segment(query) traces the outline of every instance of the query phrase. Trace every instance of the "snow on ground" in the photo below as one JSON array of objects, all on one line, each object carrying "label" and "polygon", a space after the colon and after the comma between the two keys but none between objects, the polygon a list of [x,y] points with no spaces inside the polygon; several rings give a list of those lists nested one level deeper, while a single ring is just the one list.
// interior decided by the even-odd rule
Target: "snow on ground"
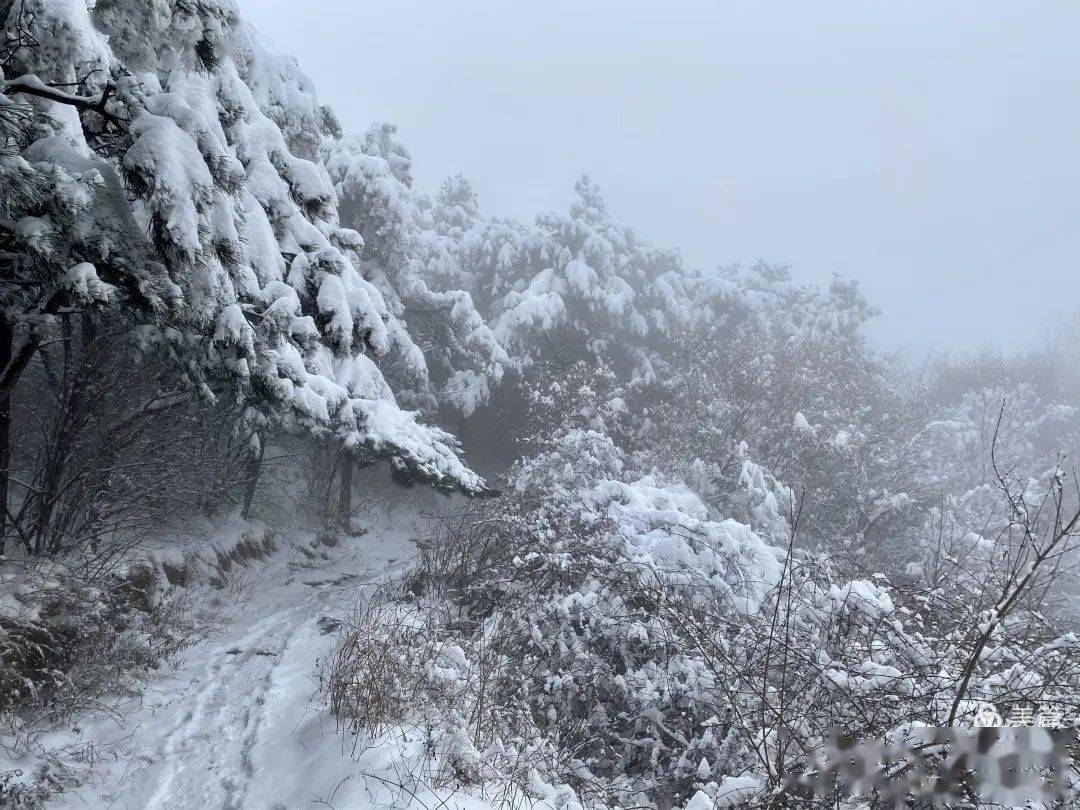
[{"label": "snow on ground", "polygon": [[[415,552],[413,523],[392,516],[360,537],[345,538],[314,562],[294,549],[283,548],[268,561],[249,565],[219,597],[236,603],[222,605],[219,627],[148,681],[140,698],[117,705],[117,719],[97,718],[77,731],[67,729],[50,734],[42,743],[50,747],[79,744],[83,759],[95,759],[90,779],[56,797],[49,807],[72,808],[275,810],[312,807],[355,808],[405,806],[485,807],[479,800],[447,791],[434,793],[408,776],[424,742],[404,729],[354,757],[326,709],[315,703],[317,661],[335,644],[336,633],[323,634],[318,622],[323,616],[345,617],[368,588],[404,567]],[[21,763],[28,773],[36,763]]]}]

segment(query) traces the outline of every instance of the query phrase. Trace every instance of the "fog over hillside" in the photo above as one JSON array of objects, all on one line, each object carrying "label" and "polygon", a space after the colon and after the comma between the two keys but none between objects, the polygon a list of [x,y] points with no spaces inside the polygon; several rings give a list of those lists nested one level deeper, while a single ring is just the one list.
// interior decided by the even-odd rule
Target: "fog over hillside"
[{"label": "fog over hillside", "polygon": [[[298,60],[345,122],[358,129],[375,120],[393,121],[415,153],[417,183],[428,191],[453,172],[470,177],[486,209],[521,219],[568,205],[574,176],[585,170],[604,189],[612,207],[655,243],[679,248],[692,266],[703,268],[762,259],[791,264],[797,280],[826,283],[834,272],[859,279],[868,297],[884,311],[867,330],[880,348],[926,352],[1028,349],[1046,339],[1045,325],[1076,314],[1080,292],[1077,186],[1080,164],[1072,145],[1080,128],[1076,99],[1080,60],[1072,41],[1080,10],[1066,2],[1023,6],[1007,2],[895,5],[886,9],[850,2],[778,10],[753,3],[682,0],[675,2],[434,3],[418,0],[385,6],[326,0],[324,17],[282,0],[253,0],[247,12],[257,27]],[[1017,294],[1027,302],[1022,319],[1014,311]]]}]

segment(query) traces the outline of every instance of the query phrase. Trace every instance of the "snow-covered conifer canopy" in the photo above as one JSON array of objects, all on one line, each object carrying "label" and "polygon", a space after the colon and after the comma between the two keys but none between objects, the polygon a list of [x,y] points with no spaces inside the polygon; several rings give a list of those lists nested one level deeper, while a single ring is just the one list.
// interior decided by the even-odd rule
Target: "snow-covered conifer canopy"
[{"label": "snow-covered conifer canopy", "polygon": [[292,60],[266,51],[230,0],[167,1],[163,0],[26,0],[7,5],[6,31],[24,35],[24,45],[9,46],[0,112],[21,153],[0,159],[6,211],[3,226],[24,250],[16,270],[28,283],[5,290],[3,304],[15,318],[30,327],[67,306],[115,307],[138,316],[140,346],[160,348],[175,360],[183,378],[208,396],[220,395],[223,379],[247,406],[243,411],[253,431],[271,424],[327,437],[368,456],[386,456],[404,475],[477,492],[484,484],[459,458],[456,439],[400,407],[381,367],[384,358],[403,359],[416,379],[426,380],[425,360],[399,319],[401,306],[363,266],[364,239],[339,220],[336,190],[323,160],[337,126]]},{"label": "snow-covered conifer canopy", "polygon": [[826,293],[792,284],[782,268],[703,274],[685,267],[678,252],[652,247],[609,212],[597,187],[584,177],[577,183],[578,199],[566,214],[545,214],[529,225],[481,215],[476,195],[463,177],[449,179],[433,200],[412,186],[412,156],[389,124],[374,124],[364,135],[346,135],[291,58],[268,52],[231,0],[56,2],[25,0],[8,7],[7,29],[16,33],[3,64],[6,77],[0,119],[21,151],[4,159],[1,176],[23,285],[4,289],[4,303],[15,320],[31,327],[65,307],[112,308],[137,316],[138,343],[171,356],[183,382],[212,398],[227,389],[239,396],[245,435],[281,428],[323,436],[368,457],[388,457],[403,475],[476,492],[484,485],[460,460],[455,437],[422,421],[448,405],[467,417],[486,403],[507,374],[527,374],[545,361],[604,356],[642,384],[656,383],[656,367],[680,330],[711,324],[731,330],[749,322],[786,335],[809,329],[852,334],[872,312],[852,283],[836,282]]}]

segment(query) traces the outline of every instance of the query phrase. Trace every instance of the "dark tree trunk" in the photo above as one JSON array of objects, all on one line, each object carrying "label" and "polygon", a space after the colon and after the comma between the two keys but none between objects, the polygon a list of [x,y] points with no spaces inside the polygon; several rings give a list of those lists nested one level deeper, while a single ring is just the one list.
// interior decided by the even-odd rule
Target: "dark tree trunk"
[{"label": "dark tree trunk", "polygon": [[40,492],[36,493],[37,511],[33,526],[33,552],[38,555],[57,550],[55,541],[51,535],[53,517],[72,440],[70,428],[77,411],[77,393],[81,388],[78,372],[74,367],[74,356],[73,333],[70,314],[61,315],[62,332],[62,350],[63,364],[59,378],[60,386],[57,395],[57,412],[50,430],[42,462]]},{"label": "dark tree trunk", "polygon": [[81,318],[77,336],[72,314],[64,314],[62,318],[63,369],[60,378],[59,407],[46,452],[40,493],[38,497],[38,512],[34,528],[34,551],[38,554],[57,554],[63,550],[64,537],[62,529],[64,522],[55,520],[64,490],[65,478],[90,414],[91,400],[95,393],[97,364],[96,327],[90,318]]},{"label": "dark tree trunk", "polygon": [[241,517],[246,520],[255,495],[264,453],[264,441],[260,440],[258,453],[249,455],[247,462],[246,478]]},{"label": "dark tree trunk", "polygon": [[[11,460],[10,432],[11,422],[11,396],[0,396],[0,555],[4,554],[6,550],[7,516],[9,489],[9,480]],[[5,317],[0,316],[0,371],[5,370],[13,357],[14,330],[10,321]]]},{"label": "dark tree trunk", "polygon": [[340,528],[347,533],[351,533],[352,497],[352,491],[353,469],[355,465],[354,459],[346,452],[342,451],[340,462],[341,466],[340,485],[338,508],[338,519]]}]

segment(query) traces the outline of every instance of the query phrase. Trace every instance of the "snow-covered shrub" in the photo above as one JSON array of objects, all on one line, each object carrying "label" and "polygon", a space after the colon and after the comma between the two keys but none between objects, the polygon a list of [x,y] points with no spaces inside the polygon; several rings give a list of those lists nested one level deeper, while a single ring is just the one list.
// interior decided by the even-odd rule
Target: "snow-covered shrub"
[{"label": "snow-covered shrub", "polygon": [[[543,785],[568,784],[580,800],[609,802],[689,796],[703,756],[716,763],[716,776],[740,774],[747,764],[744,742],[708,731],[707,721],[716,713],[713,677],[676,620],[670,606],[709,603],[735,617],[756,609],[780,571],[777,553],[742,523],[709,521],[705,506],[682,485],[653,478],[621,482],[622,454],[600,429],[577,429],[551,438],[513,477],[514,494],[458,516],[422,543],[421,565],[404,589],[439,623],[426,631],[443,644],[461,648],[452,706],[441,711],[463,717],[472,748],[484,752],[492,773],[525,781],[535,795]],[[572,414],[588,412],[593,392],[571,389],[585,401]],[[377,649],[399,648],[393,640],[382,639]],[[368,678],[338,678],[346,686]],[[406,649],[417,645],[406,633]]]},{"label": "snow-covered shrub", "polygon": [[[732,583],[710,575],[694,539],[721,535],[715,525],[678,515],[672,499],[641,483],[614,487],[623,496],[603,513],[587,496],[582,504],[553,497],[553,509],[507,516],[500,525],[503,542],[515,552],[511,561],[496,555],[493,567],[476,569],[465,587],[452,567],[453,587],[446,590],[450,608],[439,637],[462,647],[471,667],[494,660],[495,673],[456,704],[474,707],[465,726],[472,729],[481,705],[488,707],[483,736],[474,736],[474,747],[530,753],[528,762],[548,784],[567,784],[582,803],[679,805],[699,791],[719,798],[739,779],[750,797],[780,790],[785,776],[809,766],[833,727],[842,727],[862,738],[900,740],[915,728],[968,722],[980,707],[1042,706],[1071,715],[1080,705],[1077,641],[1036,610],[1041,585],[1028,588],[995,630],[995,611],[1002,608],[997,578],[961,591],[949,582],[934,590],[897,589],[881,577],[851,580],[843,572],[843,561],[766,549],[765,582],[737,599],[727,595]],[[472,543],[478,530],[499,531],[491,513],[475,522],[463,542]],[[510,766],[499,773],[522,776]]]},{"label": "snow-covered shrub", "polygon": [[139,677],[192,642],[189,595],[181,589],[169,591],[137,566],[95,582],[88,580],[84,572],[95,568],[82,560],[70,559],[64,564],[34,562],[16,567],[7,565],[0,574],[0,722],[16,746],[28,746],[53,723],[63,722],[80,712],[93,711],[101,694],[122,694],[131,690]]},{"label": "snow-covered shrub", "polygon": [[682,478],[721,513],[749,521],[758,531],[767,531],[745,508],[744,468],[748,460],[762,470],[764,484],[775,493],[785,518],[790,518],[791,500],[777,480],[799,494],[802,504],[800,541],[806,546],[862,553],[875,550],[909,517],[912,492],[920,485],[906,453],[908,443],[921,426],[926,409],[908,387],[902,373],[875,355],[857,334],[811,327],[792,333],[779,332],[767,322],[748,321],[733,329],[727,324],[713,324],[682,333],[657,386],[644,405],[644,417],[637,432],[633,461],[641,469],[659,466]]},{"label": "snow-covered shrub", "polygon": [[[682,806],[693,800],[752,806],[754,801],[788,803],[784,778],[810,764],[835,726],[865,738],[900,740],[918,726],[963,724],[982,706],[1041,705],[1072,713],[1080,703],[1080,678],[1075,639],[1039,610],[1042,596],[1054,577],[1053,557],[1077,538],[1058,483],[1041,510],[1025,509],[1016,480],[996,492],[1010,530],[996,540],[997,558],[981,570],[951,569],[931,587],[914,580],[895,587],[884,574],[865,572],[847,553],[800,547],[802,499],[746,456],[725,501],[739,520],[706,503],[684,483],[657,471],[641,476],[620,443],[635,438],[613,374],[579,367],[531,393],[548,429],[529,437],[530,454],[514,470],[504,497],[454,514],[422,541],[420,562],[400,593],[425,624],[425,638],[461,651],[443,690],[427,690],[418,703],[446,736],[468,733],[469,750],[482,752],[488,779],[514,781],[535,797],[598,806]],[[1043,560],[1028,579],[1031,558]]]}]

